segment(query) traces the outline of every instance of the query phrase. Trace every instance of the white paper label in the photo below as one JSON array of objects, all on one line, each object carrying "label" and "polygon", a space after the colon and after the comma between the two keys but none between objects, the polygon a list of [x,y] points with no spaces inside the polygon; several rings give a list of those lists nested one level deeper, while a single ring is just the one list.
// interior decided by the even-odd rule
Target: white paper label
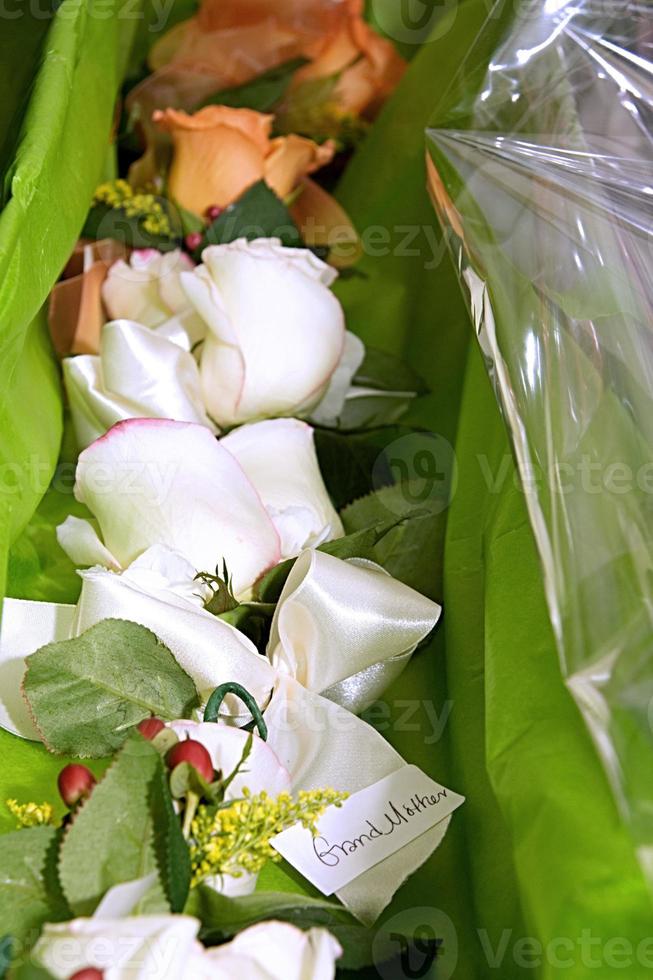
[{"label": "white paper label", "polygon": [[331,806],[317,823],[317,835],[297,824],[274,838],[271,843],[280,854],[325,895],[332,894],[442,821],[464,802],[464,798],[434,781],[416,766],[406,765],[391,775],[350,796],[340,808]]}]

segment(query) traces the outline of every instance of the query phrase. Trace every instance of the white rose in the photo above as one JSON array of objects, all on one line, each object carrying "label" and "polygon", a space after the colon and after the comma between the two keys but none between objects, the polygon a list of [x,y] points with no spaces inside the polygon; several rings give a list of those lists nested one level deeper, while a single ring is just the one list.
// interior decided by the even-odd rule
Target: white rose
[{"label": "white rose", "polygon": [[189,309],[189,303],[180,281],[180,274],[193,269],[194,265],[189,256],[179,250],[162,253],[155,249],[133,251],[128,263],[120,259],[112,265],[102,288],[102,298],[111,319],[129,319],[149,327],[156,327],[173,317]]},{"label": "white rose", "polygon": [[221,440],[221,445],[234,455],[259,494],[280,535],[282,558],[295,557],[305,548],[312,548],[345,534],[342,523],[330,499],[323,481],[314,445],[313,429],[307,424],[295,419],[279,419],[260,422],[240,427]]},{"label": "white rose", "polygon": [[329,288],[337,273],[306,249],[283,248],[278,239],[261,239],[251,242],[241,239],[229,244],[209,247],[203,251],[203,264],[191,272],[182,273],[181,280],[190,302],[209,328],[201,357],[202,390],[208,413],[220,426],[229,427],[259,418],[306,414],[321,400],[342,357],[345,339],[345,323],[342,307]]},{"label": "white rose", "polygon": [[75,563],[81,566],[100,564],[117,571],[124,570],[153,545],[162,545],[182,555],[196,570],[210,572],[225,559],[237,594],[242,595],[268,568],[308,547],[343,535],[343,527],[323,484],[313,442],[313,431],[307,424],[291,419],[273,420],[246,426],[218,442],[207,427],[168,420],[132,419],[118,424],[79,455],[75,489],[76,498],[87,505],[99,522],[102,539],[90,522],[70,516],[57,530],[59,543]]},{"label": "white rose", "polygon": [[239,934],[232,942],[207,951],[197,940],[200,924],[195,918],[181,916],[143,916],[115,919],[97,918],[76,920],[58,924],[46,924],[33,952],[34,961],[45,968],[57,980],[68,980],[73,974],[86,968],[94,968],[104,972],[104,980],[135,980],[140,977],[150,980],[254,980],[331,980],[335,975],[335,962],[342,952],[336,940],[325,929],[312,929],[305,933],[292,925],[271,921],[256,925]]},{"label": "white rose", "polygon": [[57,530],[59,543],[77,565],[103,565],[120,572],[155,544],[163,545],[184,557],[197,571],[212,571],[225,560],[237,595],[244,593],[261,575],[280,560],[279,536],[258,494],[234,457],[224,449],[206,427],[189,423],[137,419],[119,423],[80,455],[76,475],[75,498],[87,505],[97,520],[102,538],[91,523],[70,516]]}]

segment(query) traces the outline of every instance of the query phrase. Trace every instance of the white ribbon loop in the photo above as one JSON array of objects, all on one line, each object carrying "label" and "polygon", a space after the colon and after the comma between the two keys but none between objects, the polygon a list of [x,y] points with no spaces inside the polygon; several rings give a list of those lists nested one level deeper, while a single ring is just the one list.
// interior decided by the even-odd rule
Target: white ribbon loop
[{"label": "white ribbon loop", "polygon": [[189,350],[162,331],[127,320],[118,320],[106,324],[101,334],[100,355],[84,355],[63,360],[64,380],[70,403],[79,448],[83,449],[102,436],[116,423],[127,419],[151,417],[198,423],[215,430],[205,411],[199,388],[199,369]]},{"label": "white ribbon loop", "polygon": [[271,663],[280,671],[289,674],[305,687],[316,692],[331,690],[332,699],[359,713],[403,670],[415,648],[432,631],[442,613],[439,605],[395,579],[374,563],[355,559],[343,561],[322,552],[307,550],[296,561],[285,585],[274,616],[268,652]]}]

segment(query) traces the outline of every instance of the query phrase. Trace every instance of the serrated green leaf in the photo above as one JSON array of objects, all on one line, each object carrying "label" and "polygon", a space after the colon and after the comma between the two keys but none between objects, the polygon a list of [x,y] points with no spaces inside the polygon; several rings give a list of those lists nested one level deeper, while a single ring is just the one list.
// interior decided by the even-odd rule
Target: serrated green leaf
[{"label": "serrated green leaf", "polygon": [[189,848],[182,832],[179,818],[175,811],[170,793],[167,772],[161,765],[152,779],[150,794],[150,805],[154,831],[153,844],[161,883],[172,912],[182,913],[189,893],[191,877],[191,865]]},{"label": "serrated green leaf", "polygon": [[285,94],[296,71],[307,63],[307,59],[299,57],[288,61],[263,73],[253,80],[240,85],[219,91],[205,100],[198,108],[208,105],[221,105],[236,108],[247,108],[261,112],[267,112],[274,108]]},{"label": "serrated green leaf", "polygon": [[36,940],[40,927],[47,921],[58,921],[67,917],[68,911],[60,891],[54,871],[59,834],[55,828],[45,826],[13,832],[0,837],[0,915],[4,932],[24,944],[31,945]]},{"label": "serrated green leaf", "polygon": [[[374,547],[374,559],[394,577],[425,595],[435,599],[442,598],[443,581],[442,559],[448,502],[446,497],[429,496],[421,500],[418,495],[421,484],[416,488],[409,482],[386,487],[354,502],[342,511],[341,516],[346,531],[353,533],[375,523],[385,524],[387,528]],[[394,524],[387,526],[389,520],[394,517]]]},{"label": "serrated green leaf", "polygon": [[24,689],[29,706],[43,740],[52,751],[82,758],[99,758],[111,754],[124,742],[133,726],[152,715],[168,720],[187,717],[199,701],[194,683],[177,662],[166,646],[149,630],[137,624],[121,620],[104,620],[74,639],[46,645],[28,658]]},{"label": "serrated green leaf", "polygon": [[268,186],[264,181],[259,181],[251,187],[233,204],[226,208],[207,230],[203,247],[210,244],[226,244],[244,236],[250,241],[258,238],[279,237],[285,246],[301,247],[302,243],[301,236],[286,206]]},{"label": "serrated green leaf", "polygon": [[61,850],[59,866],[60,880],[68,903],[76,916],[90,915],[108,890],[116,885],[136,880],[158,870],[154,840],[153,814],[150,799],[152,783],[160,776],[163,766],[159,753],[142,737],[135,735],[127,741],[102,780],[78,812],[65,836]]}]

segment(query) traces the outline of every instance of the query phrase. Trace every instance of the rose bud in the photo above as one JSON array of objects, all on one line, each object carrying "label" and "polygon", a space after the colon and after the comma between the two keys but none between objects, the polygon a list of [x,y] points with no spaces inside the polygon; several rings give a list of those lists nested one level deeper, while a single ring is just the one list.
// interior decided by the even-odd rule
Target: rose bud
[{"label": "rose bud", "polygon": [[151,741],[165,728],[164,722],[160,719],[152,716],[151,718],[145,719],[138,724],[137,729],[144,738]]},{"label": "rose bud", "polygon": [[189,252],[194,252],[200,247],[203,241],[203,235],[199,232],[194,232],[189,234],[185,238],[185,245]]},{"label": "rose bud", "polygon": [[211,783],[214,778],[214,767],[209,752],[201,743],[193,740],[188,740],[177,743],[168,753],[167,760],[168,767],[172,770],[182,763],[187,763],[195,769],[206,783]]},{"label": "rose bud", "polygon": [[92,967],[85,968],[77,972],[68,979],[70,980],[103,980],[104,976],[103,971]]},{"label": "rose bud", "polygon": [[60,773],[58,779],[58,786],[60,794],[65,804],[70,808],[76,806],[79,801],[88,797],[96,783],[96,779],[87,767],[79,764],[69,764]]}]

